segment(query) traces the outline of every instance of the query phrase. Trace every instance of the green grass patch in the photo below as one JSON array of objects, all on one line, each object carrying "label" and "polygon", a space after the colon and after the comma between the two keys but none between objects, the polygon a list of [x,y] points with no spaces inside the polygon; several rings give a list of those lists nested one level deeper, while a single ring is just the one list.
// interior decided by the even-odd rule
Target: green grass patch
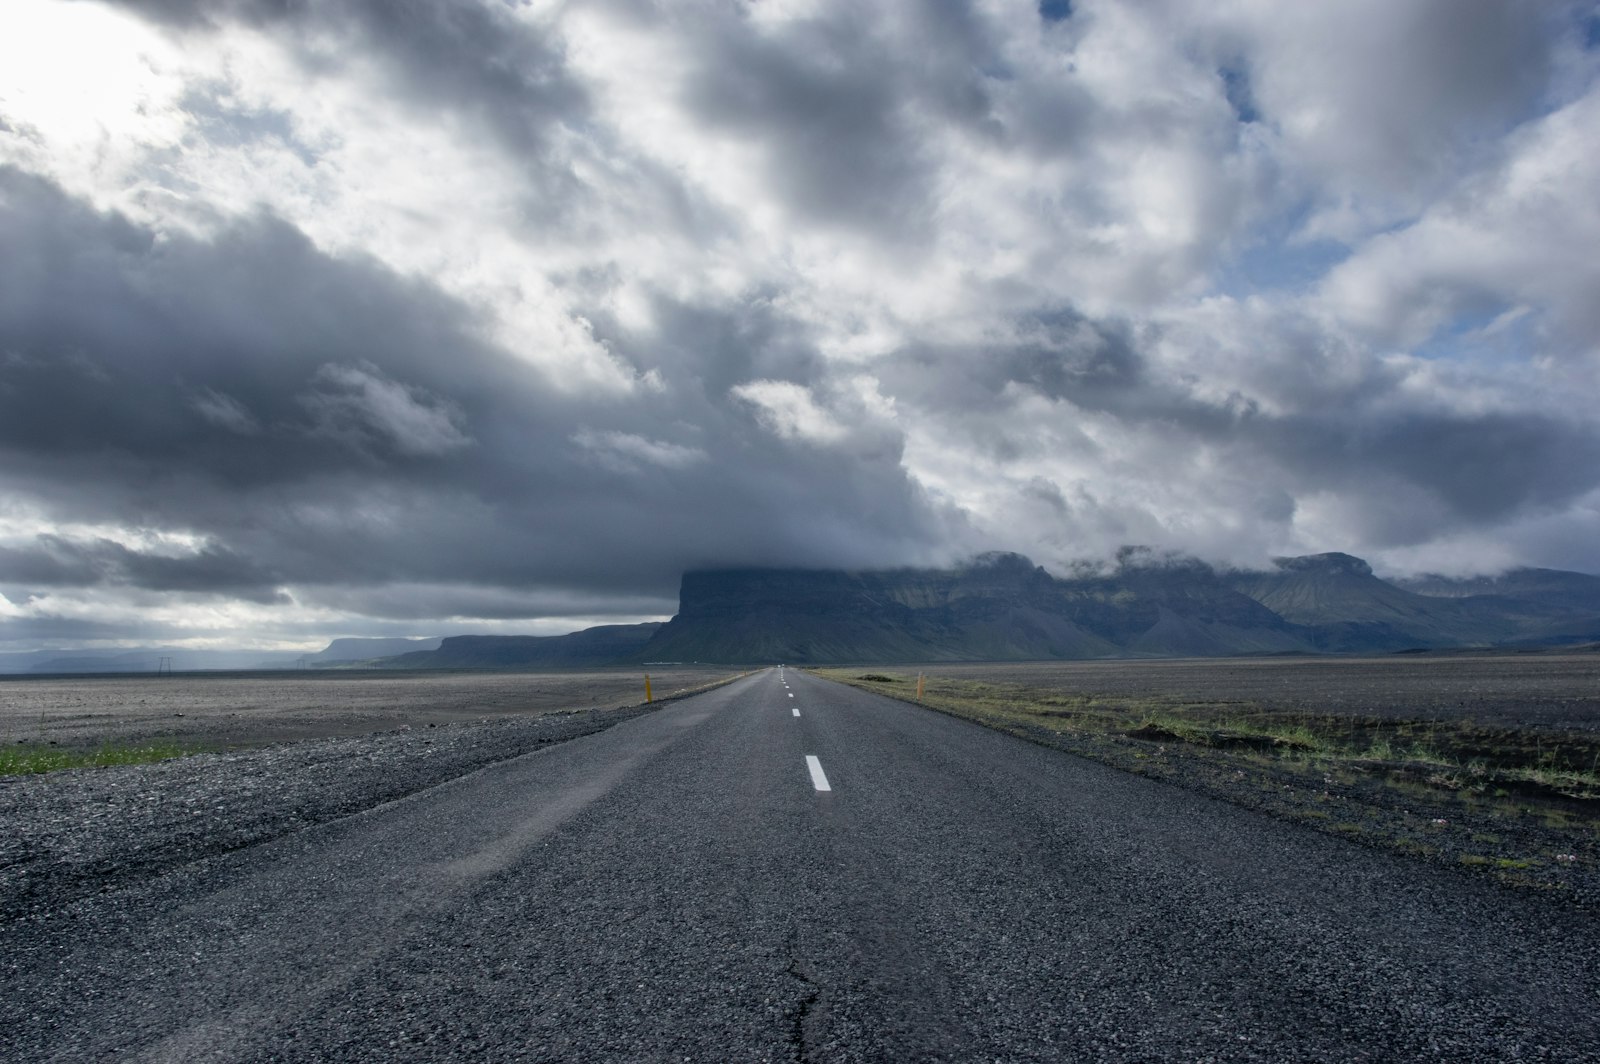
[{"label": "green grass patch", "polygon": [[119,745],[105,744],[92,750],[33,745],[18,745],[0,749],[0,775],[30,775],[75,768],[146,764],[202,752],[202,748],[166,743],[152,743],[135,745]]}]

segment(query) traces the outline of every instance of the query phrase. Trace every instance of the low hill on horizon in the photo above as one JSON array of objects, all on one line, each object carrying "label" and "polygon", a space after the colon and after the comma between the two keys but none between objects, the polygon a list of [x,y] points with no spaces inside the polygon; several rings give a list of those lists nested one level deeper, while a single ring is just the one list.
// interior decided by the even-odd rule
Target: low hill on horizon
[{"label": "low hill on horizon", "polygon": [[599,626],[560,636],[457,636],[444,638],[436,649],[406,653],[375,663],[387,668],[418,669],[487,669],[591,667],[629,663],[643,659],[639,654],[661,626],[660,621],[642,624]]},{"label": "low hill on horizon", "polygon": [[363,663],[417,651],[429,651],[437,649],[442,641],[440,637],[424,638],[384,637],[342,637],[334,639],[323,650],[305,657],[303,663],[311,667],[339,666],[358,662]]}]

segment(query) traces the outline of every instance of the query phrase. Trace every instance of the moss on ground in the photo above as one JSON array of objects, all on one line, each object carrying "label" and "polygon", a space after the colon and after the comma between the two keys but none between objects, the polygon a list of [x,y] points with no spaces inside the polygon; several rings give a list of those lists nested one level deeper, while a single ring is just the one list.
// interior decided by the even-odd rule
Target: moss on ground
[{"label": "moss on ground", "polygon": [[37,774],[72,768],[101,767],[150,763],[202,752],[201,748],[174,744],[148,743],[124,746],[107,744],[91,749],[78,749],[46,745],[22,744],[0,748],[0,776]]}]

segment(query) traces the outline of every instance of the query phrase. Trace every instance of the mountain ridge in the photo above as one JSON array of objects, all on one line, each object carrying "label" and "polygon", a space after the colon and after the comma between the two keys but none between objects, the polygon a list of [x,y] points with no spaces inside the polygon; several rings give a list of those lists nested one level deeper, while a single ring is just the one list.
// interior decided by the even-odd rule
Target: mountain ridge
[{"label": "mountain ridge", "polygon": [[1451,649],[1561,640],[1584,642],[1600,637],[1600,608],[1588,613],[1569,604],[1595,578],[1546,569],[1512,605],[1490,597],[1427,595],[1381,579],[1364,560],[1340,552],[1274,560],[1273,570],[1218,570],[1197,559],[1126,551],[1114,570],[1053,576],[1021,555],[995,553],[953,569],[835,570],[759,569],[704,570],[684,574],[679,613],[655,634],[645,652],[660,659],[743,662],[781,660],[801,663],[1200,656],[1271,653],[1383,653],[1428,648]]},{"label": "mountain ridge", "polygon": [[[1385,580],[1360,558],[1339,552],[1273,559],[1270,570],[1220,569],[1194,558],[1127,547],[1110,567],[1083,567],[1055,576],[1019,553],[993,552],[954,567],[859,570],[776,568],[702,569],[682,574],[678,613],[667,622],[599,626],[559,636],[463,635],[431,640],[341,638],[294,663],[315,668],[501,669],[633,666],[656,662],[831,663],[1040,660],[1280,654],[1369,654],[1405,651],[1593,644],[1600,640],[1600,576],[1549,569],[1517,569],[1492,577],[1455,578],[1432,575]],[[3,671],[89,671],[154,669],[153,649],[133,651],[27,654]]]}]

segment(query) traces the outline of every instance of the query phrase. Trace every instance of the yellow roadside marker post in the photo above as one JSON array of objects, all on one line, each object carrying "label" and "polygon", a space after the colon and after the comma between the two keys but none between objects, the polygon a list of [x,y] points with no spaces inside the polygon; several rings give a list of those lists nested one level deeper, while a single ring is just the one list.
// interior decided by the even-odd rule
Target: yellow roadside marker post
[{"label": "yellow roadside marker post", "polygon": [[924,688],[924,677],[923,673],[919,672],[917,684],[917,689],[916,696],[919,701],[923,698]]},{"label": "yellow roadside marker post", "polygon": [[645,686],[646,702],[648,703],[653,702],[651,688],[651,683],[649,675],[645,673],[644,680]]}]

